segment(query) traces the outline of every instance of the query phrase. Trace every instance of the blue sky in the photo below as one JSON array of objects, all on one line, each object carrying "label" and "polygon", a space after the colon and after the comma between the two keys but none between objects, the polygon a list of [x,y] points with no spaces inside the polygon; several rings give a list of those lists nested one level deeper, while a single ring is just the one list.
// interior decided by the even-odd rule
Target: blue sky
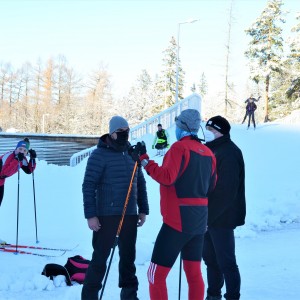
[{"label": "blue sky", "polygon": [[[114,89],[120,93],[125,92],[132,85],[142,69],[147,69],[152,77],[160,72],[163,55],[162,51],[167,47],[172,36],[177,37],[178,23],[191,19],[200,19],[200,21],[190,24],[181,24],[180,37],[180,58],[186,74],[187,87],[199,80],[203,71],[209,80],[209,86],[213,88],[214,81],[223,76],[225,60],[225,47],[227,36],[228,20],[230,0],[188,0],[150,1],[142,0],[138,1],[96,0],[54,0],[50,1],[0,0],[0,26],[1,30],[0,53],[0,62],[9,62],[16,68],[28,61],[35,63],[39,58],[45,61],[52,56],[64,55],[77,72],[83,73],[96,69],[97,65],[102,62],[107,66],[112,78]],[[236,0],[234,6],[234,22],[232,30],[232,49],[231,58],[234,62],[231,71],[232,79],[236,78],[236,83],[242,85],[241,78],[245,77],[245,65],[244,52],[247,45],[247,38],[243,30],[250,26],[259,15],[266,4],[268,0]],[[296,10],[300,11],[300,6],[298,0],[286,0],[283,8],[291,10],[289,17],[294,23]]]}]

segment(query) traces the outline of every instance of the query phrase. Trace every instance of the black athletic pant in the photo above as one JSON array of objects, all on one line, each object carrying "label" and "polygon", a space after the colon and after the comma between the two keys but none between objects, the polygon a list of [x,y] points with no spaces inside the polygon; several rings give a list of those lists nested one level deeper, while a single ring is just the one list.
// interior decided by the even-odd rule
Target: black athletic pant
[{"label": "black athletic pant", "polygon": [[244,118],[242,122],[242,125],[244,123],[248,115],[248,111],[246,109],[246,112]]},{"label": "black athletic pant", "polygon": [[218,297],[216,296],[221,296],[221,291],[225,280],[226,290],[225,298],[229,300],[240,299],[240,288],[241,280],[238,267],[236,263],[234,229],[213,228],[209,228],[205,235],[203,251],[203,259],[207,267],[207,277],[208,287],[207,291],[208,295]]},{"label": "black athletic pant", "polygon": [[256,126],[254,114],[254,110],[253,112],[250,112],[246,111],[246,113],[242,122],[242,124],[244,123],[247,117],[248,117],[248,127],[250,127],[250,126],[251,118],[255,129]]},{"label": "black athletic pant", "polygon": [[248,117],[249,115],[248,123],[248,127],[250,127],[250,122],[252,118],[252,122],[253,124],[255,129],[256,125],[254,116],[254,112],[249,112]]},{"label": "black athletic pant", "polygon": [[[98,217],[102,228],[97,232],[93,232],[93,238],[92,242],[94,250],[91,261],[88,268],[82,290],[82,300],[98,300],[98,293],[102,286],[102,282],[106,271],[106,264],[115,241],[117,231],[121,216],[106,216],[104,217]],[[132,296],[123,299],[136,299],[136,292],[138,289],[138,280],[135,274],[136,270],[135,263],[136,251],[135,247],[137,235],[137,226],[138,216],[134,215],[135,216],[125,216],[121,232],[118,240],[119,256],[119,287],[122,288],[121,295],[122,300],[122,293],[129,294],[129,289]]]},{"label": "black athletic pant", "polygon": [[4,185],[0,186],[0,207],[3,199],[4,193]]},{"label": "black athletic pant", "polygon": [[169,226],[164,223],[161,228],[156,240],[153,251],[151,261],[152,262],[158,265],[171,268],[175,262],[180,252],[183,260],[196,261],[201,261],[203,244],[203,234],[193,235],[180,232],[175,230]]},{"label": "black athletic pant", "polygon": [[167,141],[166,141],[162,143],[157,143],[155,146],[156,149],[159,150],[166,148],[168,145]]}]

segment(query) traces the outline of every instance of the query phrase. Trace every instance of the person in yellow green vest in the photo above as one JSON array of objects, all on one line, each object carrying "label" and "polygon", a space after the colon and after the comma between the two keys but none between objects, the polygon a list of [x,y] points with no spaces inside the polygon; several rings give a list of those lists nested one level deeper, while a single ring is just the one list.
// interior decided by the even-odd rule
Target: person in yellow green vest
[{"label": "person in yellow green vest", "polygon": [[154,148],[158,150],[158,153],[156,154],[163,155],[164,155],[164,149],[169,148],[168,138],[169,138],[168,132],[164,129],[163,129],[161,124],[158,124],[157,127],[158,127],[158,131],[156,132],[154,140],[152,145],[152,149],[154,149]]}]

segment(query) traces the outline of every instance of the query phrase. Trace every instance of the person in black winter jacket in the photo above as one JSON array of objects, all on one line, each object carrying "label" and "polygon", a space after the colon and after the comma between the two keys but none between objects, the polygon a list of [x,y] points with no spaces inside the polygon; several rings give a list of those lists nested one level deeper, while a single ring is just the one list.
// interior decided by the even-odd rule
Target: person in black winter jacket
[{"label": "person in black winter jacket", "polygon": [[[127,121],[123,118],[119,116],[115,116],[110,120],[109,127],[109,134],[105,134],[99,140],[98,146],[92,153],[88,160],[82,187],[83,194],[84,212],[89,227],[93,232],[93,237],[92,244],[94,249],[91,261],[88,268],[83,286],[81,297],[85,300],[94,300],[98,299],[98,293],[102,286],[102,281],[106,271],[106,263],[115,240],[123,209],[134,168],[135,162],[129,154],[130,143],[128,142],[129,128]],[[118,240],[119,254],[119,286],[121,289],[120,300],[137,300],[138,280],[136,276],[135,258],[136,254],[136,250],[137,226],[142,226],[149,211],[145,180],[140,165],[135,174],[123,224]]]},{"label": "person in black winter jacket", "polygon": [[242,124],[244,123],[247,117],[248,117],[248,125],[247,129],[249,129],[251,120],[252,118],[252,122],[255,130],[256,126],[254,113],[257,108],[257,105],[253,102],[255,102],[259,101],[260,97],[259,95],[258,99],[257,99],[251,96],[251,97],[245,100],[245,103],[247,103],[246,108],[246,112],[244,118],[242,122]]},{"label": "person in black winter jacket", "polygon": [[214,140],[206,143],[206,146],[212,150],[216,157],[217,163],[217,180],[216,187],[209,196],[208,201],[208,229],[205,235],[203,253],[203,258],[207,268],[207,280],[208,284],[207,293],[207,300],[217,300],[222,298],[221,291],[225,281],[226,291],[224,297],[228,300],[240,299],[240,289],[241,279],[235,256],[235,248],[234,229],[238,226],[245,224],[246,209],[245,190],[245,170],[243,156],[241,150],[234,144],[230,138],[230,124],[226,119],[220,116],[215,116],[208,120],[206,125],[206,129],[212,132],[215,138]]}]

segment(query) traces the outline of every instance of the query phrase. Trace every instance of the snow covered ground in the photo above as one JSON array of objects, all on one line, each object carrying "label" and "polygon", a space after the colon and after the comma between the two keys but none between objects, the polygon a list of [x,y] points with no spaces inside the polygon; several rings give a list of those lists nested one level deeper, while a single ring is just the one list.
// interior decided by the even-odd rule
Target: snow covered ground
[{"label": "snow covered ground", "polygon": [[[299,154],[300,144],[300,126],[269,123],[258,126],[257,130],[246,130],[246,126],[238,125],[233,126],[231,134],[232,138],[243,151],[246,168],[246,182],[247,212],[246,225],[236,230],[237,260],[240,268],[242,279],[241,300],[268,300],[299,299],[300,291],[299,279],[300,275],[300,183],[300,158]],[[54,282],[40,274],[47,263],[65,264],[68,257],[78,254],[88,259],[92,256],[91,234],[83,215],[81,187],[85,169],[86,161],[75,167],[49,165],[44,161],[39,161],[35,174],[38,233],[39,244],[36,244],[32,184],[32,176],[21,172],[20,187],[19,244],[34,245],[47,247],[72,248],[78,245],[75,249],[60,257],[50,258],[0,252],[0,300],[65,299],[80,300],[81,285],[65,286],[64,280],[59,277]],[[145,225],[139,229],[137,247],[137,273],[140,281],[139,298],[143,300],[149,299],[146,273],[157,233],[161,225],[161,218],[159,210],[159,195],[157,183],[145,174],[147,182],[150,207],[150,214]],[[4,198],[0,211],[0,238],[10,243],[16,243],[17,174],[6,181]],[[117,270],[118,254],[116,250],[103,299],[119,299],[119,290],[117,286]],[[178,299],[179,262],[176,262],[168,278],[169,300]],[[154,157],[155,151],[150,149],[153,136],[144,136],[150,156]],[[187,299],[187,285],[183,274],[181,300]],[[174,127],[168,130],[174,142]],[[54,251],[39,251],[39,253],[59,254]],[[205,264],[202,269],[205,278]],[[155,157],[158,163],[163,160]]]}]

